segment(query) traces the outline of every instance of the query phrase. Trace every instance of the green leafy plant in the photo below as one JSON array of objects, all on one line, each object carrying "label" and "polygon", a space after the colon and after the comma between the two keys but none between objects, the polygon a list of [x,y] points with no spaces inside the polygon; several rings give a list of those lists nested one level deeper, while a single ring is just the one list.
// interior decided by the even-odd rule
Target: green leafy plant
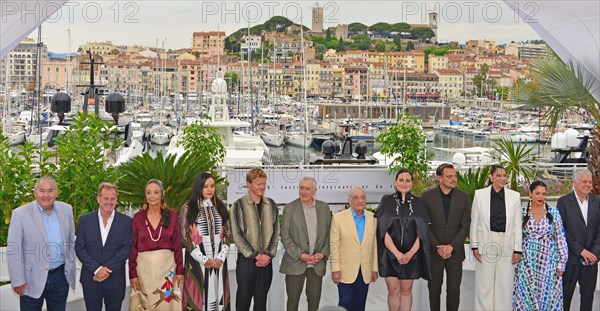
[{"label": "green leafy plant", "polygon": [[205,119],[203,123],[197,121],[183,128],[177,144],[185,149],[185,151],[190,153],[190,156],[200,163],[203,171],[208,171],[218,166],[224,159],[226,151],[222,144],[220,134],[216,128],[207,124],[209,119]]},{"label": "green leafy plant", "polygon": [[56,153],[58,169],[55,176],[58,184],[58,200],[66,202],[72,205],[74,218],[77,222],[79,216],[93,210],[97,207],[96,194],[98,186],[101,182],[117,180],[114,167],[106,166],[106,158],[111,156],[122,142],[118,139],[109,137],[116,132],[116,128],[110,123],[101,120],[92,114],[79,113],[67,132],[55,139],[57,148]]},{"label": "green leafy plant", "polygon": [[120,201],[135,207],[141,207],[145,202],[144,186],[149,179],[158,179],[162,181],[165,192],[165,201],[168,207],[177,210],[189,199],[192,189],[195,177],[205,170],[206,163],[197,160],[190,152],[186,152],[178,158],[176,155],[168,155],[165,157],[162,152],[158,152],[154,159],[150,154],[146,153],[135,157],[118,168],[121,177],[118,182]]},{"label": "green leafy plant", "polygon": [[485,187],[489,177],[490,168],[488,165],[483,167],[479,167],[475,171],[470,168],[464,173],[457,172],[457,188],[465,192],[469,195],[471,202],[473,201],[474,195],[476,190],[480,189]]},{"label": "green leafy plant", "polygon": [[504,166],[510,182],[510,188],[516,191],[519,189],[518,178],[520,176],[528,183],[536,178],[536,171],[534,168],[536,156],[536,152],[533,147],[526,144],[514,144],[511,140],[506,139],[492,141],[492,146],[500,155],[500,164]]},{"label": "green leafy plant", "polygon": [[0,171],[0,245],[6,245],[7,232],[10,221],[12,210],[35,199],[33,191],[37,178],[37,173],[43,176],[52,175],[55,170],[55,166],[48,161],[50,154],[46,147],[41,150],[41,158],[39,152],[31,142],[27,141],[23,144],[11,149],[8,143],[8,139],[4,136],[0,134],[0,167],[3,167]]},{"label": "green leafy plant", "polygon": [[387,126],[375,140],[381,144],[380,152],[385,156],[395,158],[389,166],[390,172],[394,173],[398,171],[402,168],[407,168],[412,173],[414,181],[414,193],[422,193],[426,184],[422,182],[426,176],[429,169],[425,143],[426,137],[422,130],[420,117],[410,115],[406,110],[402,110],[399,115],[394,125]]}]

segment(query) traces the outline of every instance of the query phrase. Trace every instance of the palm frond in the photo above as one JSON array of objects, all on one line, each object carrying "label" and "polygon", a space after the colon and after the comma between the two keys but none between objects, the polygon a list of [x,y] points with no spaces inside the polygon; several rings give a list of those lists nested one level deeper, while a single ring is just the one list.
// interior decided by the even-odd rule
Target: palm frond
[{"label": "palm frond", "polygon": [[517,181],[520,176],[528,183],[536,178],[536,171],[534,168],[536,156],[536,152],[534,148],[526,144],[516,144],[507,139],[502,139],[500,140],[493,141],[492,146],[500,155],[500,164],[504,166],[510,181],[510,185],[513,190],[517,190],[518,185]]},{"label": "palm frond", "polygon": [[185,152],[181,157],[177,158],[176,155],[168,155],[165,157],[160,151],[154,158],[147,153],[135,157],[128,162],[119,167],[120,172],[122,177],[118,181],[120,201],[138,207],[143,205],[145,201],[144,187],[147,181],[151,179],[158,179],[162,181],[165,192],[165,200],[168,207],[178,210],[190,197],[195,177],[204,170],[204,164],[194,159],[189,152]]},{"label": "palm frond", "polygon": [[600,120],[600,106],[590,93],[590,91],[593,87],[593,78],[584,79],[585,64],[581,65],[565,64],[557,57],[550,57],[536,60],[532,63],[531,70],[533,81],[524,89],[525,97],[525,104],[530,107],[539,107],[546,108],[545,115],[553,126],[569,112],[591,117],[596,120]]}]

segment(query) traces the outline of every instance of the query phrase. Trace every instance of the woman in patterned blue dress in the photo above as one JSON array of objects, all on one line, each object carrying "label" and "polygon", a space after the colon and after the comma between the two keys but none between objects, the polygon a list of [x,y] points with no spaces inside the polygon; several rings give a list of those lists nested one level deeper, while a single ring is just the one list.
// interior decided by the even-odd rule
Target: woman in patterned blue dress
[{"label": "woman in patterned blue dress", "polygon": [[513,310],[563,310],[563,303],[562,276],[567,260],[568,250],[561,218],[557,208],[548,206],[546,202],[547,188],[543,182],[535,181],[530,186],[530,201],[523,211],[523,254],[517,265],[516,270],[513,297]]}]

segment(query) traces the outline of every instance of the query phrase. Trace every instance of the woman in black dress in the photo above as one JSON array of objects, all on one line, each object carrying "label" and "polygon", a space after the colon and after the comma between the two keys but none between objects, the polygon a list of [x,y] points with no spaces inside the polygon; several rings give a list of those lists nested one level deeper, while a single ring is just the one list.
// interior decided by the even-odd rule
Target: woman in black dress
[{"label": "woman in black dress", "polygon": [[375,214],[377,221],[379,273],[385,279],[388,290],[388,310],[410,310],[412,306],[412,288],[414,279],[423,278],[430,279],[430,262],[428,240],[429,215],[422,199],[410,193],[413,186],[412,175],[407,169],[402,169],[396,174],[395,181],[396,193],[383,196]]}]

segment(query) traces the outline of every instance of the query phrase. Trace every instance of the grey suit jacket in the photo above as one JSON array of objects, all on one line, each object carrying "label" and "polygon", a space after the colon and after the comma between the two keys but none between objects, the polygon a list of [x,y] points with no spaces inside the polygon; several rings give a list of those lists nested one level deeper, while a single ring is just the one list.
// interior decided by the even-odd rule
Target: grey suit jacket
[{"label": "grey suit jacket", "polygon": [[598,257],[600,257],[600,198],[591,194],[588,195],[588,205],[587,226],[584,220],[582,213],[577,200],[575,192],[572,192],[559,198],[557,202],[557,207],[560,213],[568,246],[569,252],[567,264],[580,264],[580,255],[583,249],[587,249]]},{"label": "grey suit jacket", "polygon": [[[47,231],[39,210],[34,201],[13,210],[8,232],[7,247],[7,253],[8,269],[12,287],[27,284],[24,294],[33,298],[39,298],[43,292],[47,279],[50,260],[48,259],[49,249]],[[65,265],[65,276],[71,288],[75,289],[75,266],[76,258],[74,248],[75,243],[73,213],[71,205],[55,200],[54,207],[57,212],[63,234]]]},{"label": "grey suit jacket", "polygon": [[471,203],[468,194],[458,189],[452,190],[448,219],[446,222],[441,195],[441,191],[438,186],[426,192],[421,196],[429,212],[431,223],[429,230],[431,243],[431,251],[434,256],[440,256],[437,253],[437,246],[450,244],[453,248],[452,254],[448,261],[462,261],[465,259],[464,244],[465,240],[469,233],[471,217]]},{"label": "grey suit jacket", "polygon": [[[284,274],[297,275],[304,273],[308,264],[299,258],[304,253],[310,253],[307,227],[302,205],[299,198],[285,205],[283,213],[281,227],[281,240],[285,249],[280,268],[280,272]],[[314,270],[317,275],[322,276],[326,273],[326,262],[330,251],[330,235],[331,213],[328,205],[322,201],[316,200],[315,205],[317,213],[317,236],[314,249],[314,253],[321,253],[325,255],[325,258],[314,265]]]}]

